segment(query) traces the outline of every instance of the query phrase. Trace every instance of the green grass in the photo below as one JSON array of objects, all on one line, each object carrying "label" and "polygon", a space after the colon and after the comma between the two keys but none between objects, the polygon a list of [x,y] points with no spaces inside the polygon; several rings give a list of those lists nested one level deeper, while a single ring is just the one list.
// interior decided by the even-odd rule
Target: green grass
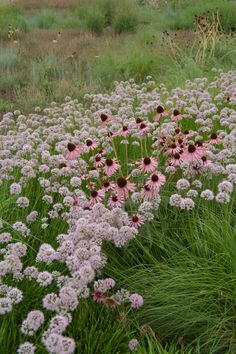
[{"label": "green grass", "polygon": [[135,13],[131,10],[126,11],[117,13],[117,14],[114,19],[113,26],[114,31],[116,34],[120,34],[123,32],[134,32],[136,28],[138,23],[138,19]]},{"label": "green grass", "polygon": [[105,16],[101,11],[97,10],[94,10],[90,12],[86,21],[86,25],[89,30],[97,34],[97,35],[101,34],[104,28],[106,22],[105,17]]},{"label": "green grass", "polygon": [[191,346],[198,345],[201,353],[226,353],[233,354],[236,350],[235,323],[235,311],[236,307],[235,294],[236,270],[235,272],[236,246],[235,199],[233,198],[232,204],[222,210],[208,206],[199,205],[196,211],[190,213],[167,210],[160,210],[155,221],[144,227],[138,239],[130,246],[120,252],[111,248],[107,249],[111,262],[108,266],[107,274],[120,281],[123,286],[143,294],[145,301],[145,305],[139,313],[140,323],[148,323],[164,342],[174,338],[183,337],[186,344]]},{"label": "green grass", "polygon": [[0,71],[3,71],[8,72],[14,69],[15,68],[16,70],[16,67],[20,60],[20,58],[16,49],[9,47],[5,47],[7,48],[2,49],[0,53]]}]

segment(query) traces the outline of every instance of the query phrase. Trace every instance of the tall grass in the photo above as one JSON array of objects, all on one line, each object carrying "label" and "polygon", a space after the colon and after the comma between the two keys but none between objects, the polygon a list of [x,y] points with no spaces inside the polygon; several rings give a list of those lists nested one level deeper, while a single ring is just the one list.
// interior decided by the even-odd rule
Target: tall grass
[{"label": "tall grass", "polygon": [[236,302],[235,292],[236,272],[236,247],[235,198],[232,204],[221,211],[216,208],[199,206],[198,210],[188,215],[184,212],[178,212],[167,210],[161,210],[157,215],[156,221],[144,228],[134,246],[126,248],[126,253],[118,254],[110,248],[110,258],[114,264],[108,269],[108,274],[120,279],[124,287],[138,291],[144,295],[145,305],[140,315],[140,323],[148,323],[162,340],[164,342],[174,338],[183,337],[186,344],[196,345],[199,339],[200,353],[234,353],[236,349],[235,322],[236,318],[235,314]]}]

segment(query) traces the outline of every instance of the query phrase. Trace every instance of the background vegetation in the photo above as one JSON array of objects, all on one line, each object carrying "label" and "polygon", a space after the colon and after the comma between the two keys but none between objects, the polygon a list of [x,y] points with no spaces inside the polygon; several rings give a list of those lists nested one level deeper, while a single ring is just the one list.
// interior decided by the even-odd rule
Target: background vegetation
[{"label": "background vegetation", "polygon": [[157,84],[163,82],[170,87],[183,84],[185,80],[198,76],[209,75],[212,67],[229,69],[236,65],[235,33],[236,25],[236,1],[218,0],[217,5],[222,35],[218,35],[214,38],[207,38],[207,42],[215,41],[213,53],[204,48],[205,56],[197,55],[199,41],[203,42],[199,34],[195,16],[200,16],[209,11],[209,20],[214,22],[213,13],[216,9],[216,0],[192,1],[179,0],[152,2],[159,6],[153,7],[147,6],[148,1],[128,0],[91,0],[87,1],[63,0],[56,1],[17,0],[10,2],[0,2],[0,112],[16,109],[27,111],[37,105],[44,105],[54,100],[61,101],[66,95],[82,98],[85,92],[101,92],[111,89],[114,80],[124,80],[132,77],[141,82],[148,75],[152,75]]}]

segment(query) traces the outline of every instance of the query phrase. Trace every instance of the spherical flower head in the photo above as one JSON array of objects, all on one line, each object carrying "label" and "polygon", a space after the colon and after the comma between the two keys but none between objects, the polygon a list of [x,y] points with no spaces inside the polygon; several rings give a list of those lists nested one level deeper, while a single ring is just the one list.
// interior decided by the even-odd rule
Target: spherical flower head
[{"label": "spherical flower head", "polygon": [[23,299],[23,295],[22,291],[17,288],[12,288],[7,292],[7,296],[10,300],[11,298],[12,304],[19,304]]},{"label": "spherical flower head", "polygon": [[50,244],[47,244],[45,243],[40,246],[36,259],[36,261],[39,261],[44,262],[48,264],[52,263],[53,261],[57,259],[57,254],[56,252]]},{"label": "spherical flower head", "polygon": [[194,201],[190,198],[182,198],[182,200],[180,204],[180,208],[184,209],[191,210],[193,209],[195,205]]},{"label": "spherical flower head", "polygon": [[10,187],[10,194],[14,194],[17,195],[21,193],[22,188],[20,184],[16,183],[12,183]]},{"label": "spherical flower head", "polygon": [[12,237],[10,233],[8,232],[4,232],[0,234],[0,244],[3,243],[9,243],[12,239]]},{"label": "spherical flower head", "polygon": [[214,194],[211,190],[207,189],[203,191],[202,191],[200,195],[201,197],[202,198],[210,201],[213,200],[214,200]]},{"label": "spherical flower head", "polygon": [[172,194],[174,195],[171,195],[169,202],[171,206],[173,206],[180,207],[182,200],[182,199],[181,195],[177,194]]},{"label": "spherical flower head", "polygon": [[218,189],[218,191],[224,193],[231,193],[233,190],[233,184],[230,182],[226,180],[224,182],[223,180],[220,184],[219,182]]},{"label": "spherical flower head", "polygon": [[75,343],[73,339],[71,338],[65,337],[59,334],[53,333],[52,333],[47,336],[46,335],[43,341],[46,348],[49,352],[49,353],[62,354],[73,354],[75,350]]},{"label": "spherical flower head", "polygon": [[12,311],[12,300],[8,297],[2,297],[4,298],[0,298],[0,315],[3,315]]},{"label": "spherical flower head", "polygon": [[56,295],[58,294],[52,293],[48,293],[43,299],[43,307],[50,311],[57,311],[60,304],[60,298]]},{"label": "spherical flower head", "polygon": [[77,308],[78,304],[77,294],[75,290],[72,288],[68,286],[69,287],[65,287],[61,288],[59,295],[60,301],[60,305],[68,311],[73,311]]},{"label": "spherical flower head", "polygon": [[16,202],[16,205],[19,207],[23,208],[27,208],[29,206],[29,202],[28,198],[24,197],[19,197]]},{"label": "spherical flower head", "polygon": [[44,322],[44,316],[42,312],[37,310],[36,310],[28,313],[27,317],[23,322],[21,326],[21,332],[24,334],[31,336],[37,331]]},{"label": "spherical flower head", "polygon": [[38,212],[36,211],[32,211],[31,213],[27,215],[26,219],[27,223],[31,223],[35,221],[36,220],[38,216]]},{"label": "spherical flower head", "polygon": [[40,272],[37,277],[37,281],[41,286],[46,287],[52,283],[53,279],[52,275],[50,275],[52,274],[46,271],[43,272]]},{"label": "spherical flower head", "polygon": [[135,293],[131,295],[130,295],[129,299],[131,303],[131,307],[134,308],[139,308],[143,306],[144,302],[143,297],[140,295],[136,293]]},{"label": "spherical flower head", "polygon": [[230,195],[224,192],[222,192],[218,193],[215,197],[215,199],[218,203],[222,204],[226,204],[230,202]]},{"label": "spherical flower head", "polygon": [[69,319],[68,316],[58,315],[57,315],[52,318],[51,318],[49,326],[49,331],[52,333],[62,334],[65,330],[67,327],[69,323]]},{"label": "spherical flower head", "polygon": [[128,344],[129,349],[132,351],[136,351],[137,348],[139,344],[138,340],[135,338],[133,338],[133,340],[132,338]]},{"label": "spherical flower head", "polygon": [[26,342],[22,344],[18,347],[17,352],[17,354],[34,354],[36,350],[36,348],[33,344],[29,342]]},{"label": "spherical flower head", "polygon": [[109,290],[113,288],[114,288],[116,283],[114,279],[110,278],[106,278],[105,280],[104,278],[104,286],[105,286],[107,290]]},{"label": "spherical flower head", "polygon": [[176,184],[177,189],[180,190],[184,190],[189,188],[190,186],[190,184],[188,180],[186,179],[179,179]]}]

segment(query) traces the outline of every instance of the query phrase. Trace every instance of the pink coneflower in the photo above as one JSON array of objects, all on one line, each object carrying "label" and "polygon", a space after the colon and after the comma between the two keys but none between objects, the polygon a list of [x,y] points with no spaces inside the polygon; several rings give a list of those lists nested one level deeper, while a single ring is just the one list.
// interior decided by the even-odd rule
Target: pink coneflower
[{"label": "pink coneflower", "polygon": [[188,140],[184,137],[180,137],[176,140],[175,144],[176,143],[177,146],[178,144],[181,149],[182,149],[186,143],[187,141]]},{"label": "pink coneflower", "polygon": [[146,172],[144,173],[149,173],[154,171],[156,168],[158,164],[158,163],[154,158],[150,157],[145,157],[141,162],[140,167],[141,171]]},{"label": "pink coneflower", "polygon": [[83,174],[81,177],[82,180],[88,180],[90,176],[87,174]]},{"label": "pink coneflower", "polygon": [[207,142],[211,145],[216,144],[218,144],[220,143],[220,139],[218,137],[216,133],[212,133],[210,137],[210,140]]},{"label": "pink coneflower", "polygon": [[154,198],[154,197],[157,193],[157,191],[153,189],[152,189],[146,184],[142,189],[140,195],[141,193],[141,196],[145,199],[149,199],[149,200]]},{"label": "pink coneflower", "polygon": [[183,120],[181,119],[183,118],[178,109],[176,109],[173,111],[172,120],[177,121]]},{"label": "pink coneflower", "polygon": [[118,163],[117,159],[113,158],[114,159],[108,158],[106,158],[105,161],[104,172],[107,176],[111,176],[112,175],[119,169],[120,165]]},{"label": "pink coneflower", "polygon": [[80,155],[83,150],[83,147],[80,145],[76,145],[72,143],[68,143],[67,145],[68,151],[65,156],[66,159],[70,161],[73,160],[77,159]]},{"label": "pink coneflower", "polygon": [[163,117],[168,115],[169,114],[166,110],[165,112],[163,107],[159,105],[156,110],[157,110],[157,114],[153,117],[153,121],[155,122],[159,121],[159,119]]},{"label": "pink coneflower", "polygon": [[142,215],[138,214],[133,215],[130,219],[130,225],[133,227],[138,228],[142,225],[144,224],[145,220],[145,219]]},{"label": "pink coneflower", "polygon": [[90,205],[92,206],[97,203],[100,203],[102,200],[104,196],[104,192],[101,190],[91,190],[90,193]]},{"label": "pink coneflower", "polygon": [[107,134],[107,137],[109,141],[113,139],[112,138],[117,134],[115,134],[111,131],[110,130]]},{"label": "pink coneflower", "polygon": [[143,119],[139,118],[136,119],[136,124],[139,125],[143,122]]},{"label": "pink coneflower", "polygon": [[208,160],[206,156],[202,156],[201,159],[203,163],[203,166],[206,166],[210,164],[211,162],[211,160]]},{"label": "pink coneflower", "polygon": [[95,290],[92,295],[94,301],[99,302],[105,302],[106,298],[107,297],[102,296],[105,294],[100,290]]},{"label": "pink coneflower", "polygon": [[165,184],[166,180],[166,178],[163,174],[159,173],[153,173],[151,177],[148,180],[146,184],[151,189],[155,190],[159,190],[161,186]]},{"label": "pink coneflower", "polygon": [[108,181],[105,181],[103,184],[102,190],[105,192],[106,192],[114,188],[114,185]]},{"label": "pink coneflower", "polygon": [[98,146],[97,142],[90,140],[92,139],[87,139],[86,141],[86,145],[89,151],[93,150],[98,147]]},{"label": "pink coneflower", "polygon": [[93,190],[95,185],[95,183],[91,181],[90,180],[86,186],[88,189]]},{"label": "pink coneflower", "polygon": [[100,116],[101,122],[101,124],[103,127],[107,125],[109,121],[109,117],[104,113],[103,112]]},{"label": "pink coneflower", "polygon": [[177,143],[171,143],[173,144],[169,145],[166,151],[167,153],[173,155],[171,154],[179,153],[181,151],[181,147],[176,144]]},{"label": "pink coneflower", "polygon": [[96,157],[95,155],[94,164],[97,168],[98,167],[102,166],[104,164],[105,160],[105,158],[104,158],[99,155],[97,155]]},{"label": "pink coneflower", "polygon": [[186,137],[184,138],[191,137],[195,134],[191,131],[187,130],[186,130],[183,132],[183,135]]},{"label": "pink coneflower", "polygon": [[109,206],[113,208],[119,207],[123,204],[124,200],[124,197],[120,195],[116,194],[114,194],[109,198],[108,202]]},{"label": "pink coneflower", "polygon": [[184,161],[180,153],[175,153],[172,158],[168,161],[169,165],[176,167],[181,165],[183,162]]},{"label": "pink coneflower", "polygon": [[116,182],[115,189],[118,195],[120,195],[124,197],[127,197],[130,190],[132,193],[135,189],[135,184],[128,181],[125,177],[121,176],[116,180]]},{"label": "pink coneflower", "polygon": [[59,165],[59,169],[61,169],[69,166],[65,163],[60,163]]},{"label": "pink coneflower", "polygon": [[125,137],[126,137],[130,134],[130,130],[128,126],[124,125],[119,131],[117,134],[118,135]]},{"label": "pink coneflower", "polygon": [[116,306],[120,305],[120,302],[117,300],[111,297],[106,297],[104,302],[111,308],[115,308]]},{"label": "pink coneflower", "polygon": [[200,159],[202,157],[204,153],[204,148],[203,150],[202,146],[195,146],[197,145],[190,144],[185,150],[183,154],[183,158],[187,160],[188,161],[192,161],[190,162]]},{"label": "pink coneflower", "polygon": [[139,126],[139,132],[142,134],[144,134],[150,131],[150,127],[147,122],[142,122]]}]

